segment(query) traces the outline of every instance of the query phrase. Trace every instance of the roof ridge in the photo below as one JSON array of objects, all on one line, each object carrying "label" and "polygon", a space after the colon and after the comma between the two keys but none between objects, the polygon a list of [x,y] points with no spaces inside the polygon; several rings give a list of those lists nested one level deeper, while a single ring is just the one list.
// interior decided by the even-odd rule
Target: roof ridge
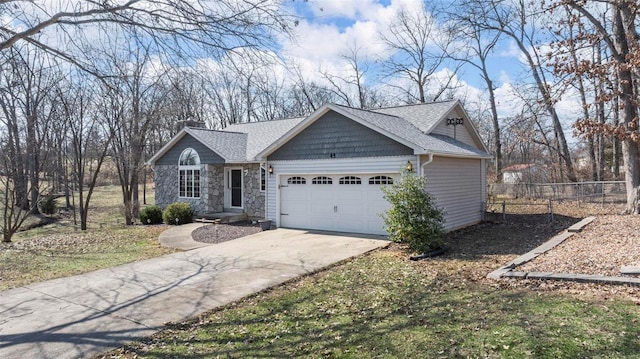
[{"label": "roof ridge", "polygon": [[349,106],[337,104],[333,104],[332,102],[332,106],[333,105],[344,108],[351,109],[358,111],[373,113],[377,115],[380,115],[392,117],[404,119],[404,118],[401,117],[396,115],[391,114],[383,113],[378,112],[373,109],[367,109],[357,108]]},{"label": "roof ridge", "polygon": [[225,133],[236,134],[248,134],[244,132],[234,131],[226,131],[223,129],[216,129],[202,128],[186,127],[190,130],[195,130],[213,132]]},{"label": "roof ridge", "polygon": [[277,121],[293,120],[306,118],[308,115],[306,116],[289,117],[285,118],[278,118],[269,120],[265,120],[249,122],[239,122],[226,126],[241,125],[247,125],[256,124],[267,123]]},{"label": "roof ridge", "polygon": [[424,103],[411,104],[399,105],[392,106],[382,107],[376,109],[372,109],[372,111],[390,109],[406,107],[424,106],[433,104],[437,104],[450,102],[454,103],[458,101],[460,101],[456,99],[453,99],[449,100],[445,100],[435,101]]}]

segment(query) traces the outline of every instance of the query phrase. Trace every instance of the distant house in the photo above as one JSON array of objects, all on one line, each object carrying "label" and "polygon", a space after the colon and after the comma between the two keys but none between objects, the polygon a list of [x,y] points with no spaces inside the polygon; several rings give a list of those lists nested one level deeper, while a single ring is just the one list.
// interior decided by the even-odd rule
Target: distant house
[{"label": "distant house", "polygon": [[175,201],[190,202],[195,211],[202,214],[226,211],[240,211],[252,217],[272,219],[280,227],[378,234],[384,234],[382,213],[390,207],[379,186],[393,183],[407,166],[430,179],[426,189],[436,198],[438,206],[446,210],[446,229],[453,229],[480,222],[482,204],[486,196],[486,161],[491,158],[472,123],[458,100],[370,110],[363,110],[332,104],[325,105],[307,117],[263,122],[234,124],[221,131],[185,127],[148,161],[154,170],[156,188],[155,203],[163,207]]},{"label": "distant house", "polygon": [[508,184],[533,183],[546,182],[549,180],[544,166],[537,164],[529,163],[527,164],[515,164],[507,167],[502,170],[503,176],[503,183]]}]

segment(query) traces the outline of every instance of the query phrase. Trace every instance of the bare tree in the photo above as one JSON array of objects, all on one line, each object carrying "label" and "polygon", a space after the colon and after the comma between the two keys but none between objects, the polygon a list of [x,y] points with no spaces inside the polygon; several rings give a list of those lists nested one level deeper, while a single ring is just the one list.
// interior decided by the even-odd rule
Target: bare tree
[{"label": "bare tree", "polygon": [[139,206],[139,182],[145,157],[147,138],[159,116],[162,101],[165,94],[160,85],[161,78],[167,74],[167,70],[153,68],[151,62],[151,55],[147,46],[139,42],[136,46],[131,46],[130,51],[119,54],[114,54],[111,59],[120,75],[109,79],[103,97],[107,100],[102,104],[104,120],[108,124],[111,137],[112,157],[117,170],[123,197],[125,224],[131,224],[138,214]]},{"label": "bare tree", "polygon": [[[249,0],[221,0],[205,2],[192,2],[184,0],[126,0],[121,2],[82,0],[75,1],[72,5],[65,3],[23,0],[4,0],[2,4],[2,14],[20,26],[11,25],[0,28],[0,50],[7,49],[22,42],[70,62],[91,73],[101,74],[103,69],[95,67],[89,49],[95,39],[87,38],[92,28],[102,26],[105,34],[115,29],[136,29],[163,53],[169,51],[176,55],[172,59],[179,60],[181,55],[200,51],[206,49],[218,54],[242,47],[259,47],[273,42],[276,32],[287,32],[296,24],[296,20],[284,13],[279,1]],[[48,36],[39,36],[42,32]]]},{"label": "bare tree", "polygon": [[1,54],[6,65],[2,70],[3,81],[7,86],[4,91],[0,91],[0,106],[3,115],[2,119],[8,134],[8,150],[11,155],[12,166],[10,172],[16,193],[16,199],[24,210],[29,208],[34,215],[38,213],[37,205],[40,195],[40,177],[48,152],[43,150],[43,144],[46,139],[53,114],[53,108],[50,97],[52,87],[59,79],[59,74],[56,70],[58,65],[37,53],[24,48],[20,49],[14,48]]},{"label": "bare tree", "polygon": [[[25,208],[15,205],[19,200],[17,196],[20,190],[16,187],[16,183],[12,177],[8,176],[0,176],[0,214],[2,218],[0,225],[2,232],[2,242],[11,242],[14,235],[20,228],[26,219],[31,215],[31,211],[37,204],[30,204],[31,207]],[[12,168],[12,161],[9,156],[4,150],[0,157],[0,171],[7,173]]]},{"label": "bare tree", "polygon": [[100,116],[96,112],[98,108],[93,99],[100,98],[101,94],[93,90],[102,88],[97,83],[81,76],[75,83],[71,81],[61,84],[57,88],[58,99],[61,107],[61,115],[67,125],[69,142],[71,149],[71,162],[73,170],[73,176],[78,197],[81,230],[87,229],[89,207],[91,198],[97,183],[98,176],[104,161],[107,156],[112,134]]},{"label": "bare tree", "polygon": [[397,88],[406,96],[406,102],[413,103],[418,102],[437,101],[450,89],[455,86],[456,73],[461,64],[453,64],[454,70],[447,72],[444,79],[439,79],[435,77],[436,72],[444,68],[448,59],[447,54],[454,41],[452,34],[442,30],[433,15],[423,6],[420,10],[413,12],[405,8],[399,10],[389,28],[379,34],[381,39],[393,54],[387,59],[381,60],[387,76],[392,77],[399,76],[408,81],[411,87],[391,83],[387,85]]},{"label": "bare tree", "polygon": [[362,108],[362,109],[380,107],[380,97],[372,86],[368,85],[367,82],[372,80],[373,68],[375,64],[373,60],[365,57],[362,53],[363,48],[353,43],[345,53],[341,55],[340,59],[345,62],[345,69],[338,73],[331,73],[326,70],[321,70],[321,74],[329,84],[328,89],[333,92],[335,96],[341,100],[340,102],[348,106]]},{"label": "bare tree", "polygon": [[[637,66],[640,62],[640,45],[638,38],[637,26],[639,6],[637,1],[621,0],[603,2],[608,12],[604,13],[602,7],[580,1],[567,0],[556,4],[569,6],[581,16],[573,20],[591,24],[594,30],[590,32],[585,31],[581,36],[581,40],[590,43],[603,43],[607,48],[610,54],[610,61],[602,66],[586,62],[572,71],[579,76],[602,77],[607,76],[609,70],[616,75],[616,86],[607,93],[602,93],[597,100],[606,103],[613,103],[616,109],[621,109],[621,122],[612,124],[597,124],[591,121],[585,120],[578,123],[577,127],[582,133],[593,132],[602,132],[609,136],[613,136],[622,140],[622,151],[624,162],[627,199],[627,205],[626,212],[634,214],[640,213],[640,149],[638,145],[640,141],[640,133],[638,127],[638,85],[639,75]],[[611,29],[606,26],[610,23]],[[608,23],[603,20],[610,19]]]},{"label": "bare tree", "polygon": [[486,85],[488,95],[490,114],[490,118],[492,125],[492,137],[494,156],[495,179],[497,183],[501,183],[503,178],[502,171],[503,166],[502,151],[501,132],[495,94],[495,87],[494,82],[489,74],[488,65],[488,59],[495,47],[501,35],[501,31],[491,30],[485,29],[482,25],[482,21],[478,16],[481,12],[476,1],[463,2],[448,15],[454,22],[454,27],[450,30],[457,34],[457,40],[466,45],[455,47],[465,49],[462,53],[448,53],[454,60],[471,65],[478,70]]},{"label": "bare tree", "polygon": [[545,109],[552,121],[555,146],[566,171],[566,175],[569,181],[577,181],[573,165],[571,154],[568,147],[564,130],[555,106],[561,94],[554,92],[544,67],[545,59],[541,54],[539,48],[539,25],[543,18],[544,13],[536,3],[523,0],[512,1],[508,2],[500,0],[483,0],[479,2],[478,11],[482,11],[478,18],[482,22],[478,23],[482,28],[500,32],[512,40],[520,51],[526,63],[540,95],[540,102],[544,104]]}]

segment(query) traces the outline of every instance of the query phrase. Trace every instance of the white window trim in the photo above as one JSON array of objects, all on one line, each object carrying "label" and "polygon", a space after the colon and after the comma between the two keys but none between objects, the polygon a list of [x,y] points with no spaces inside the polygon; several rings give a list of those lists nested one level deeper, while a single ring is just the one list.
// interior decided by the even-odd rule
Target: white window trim
[{"label": "white window trim", "polygon": [[[199,155],[195,149],[191,148],[185,148],[181,153],[178,159],[178,198],[183,199],[200,199],[202,194],[201,172],[201,167],[200,162]],[[197,180],[198,188],[198,196],[181,196],[181,189],[182,183],[180,179],[181,173],[182,171],[186,171],[184,172],[190,171],[192,176],[196,173],[193,171],[198,171],[198,182]],[[192,150],[198,157],[198,165],[180,165],[180,161],[184,153],[189,150]],[[196,181],[192,180],[192,192],[195,187]],[[186,178],[185,180],[185,195],[186,193]]]},{"label": "white window trim", "polygon": [[[266,192],[267,184],[267,170],[266,163],[260,163],[259,169],[260,175],[260,192]],[[263,184],[264,182],[264,186],[263,188]]]}]

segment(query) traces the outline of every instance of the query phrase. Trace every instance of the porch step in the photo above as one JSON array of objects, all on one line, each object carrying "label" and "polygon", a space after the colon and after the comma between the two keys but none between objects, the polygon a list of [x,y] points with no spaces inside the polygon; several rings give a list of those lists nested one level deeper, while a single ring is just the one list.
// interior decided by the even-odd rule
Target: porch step
[{"label": "porch step", "polygon": [[199,222],[208,223],[212,223],[217,220],[218,223],[232,223],[236,222],[245,221],[249,219],[246,213],[226,212],[220,212],[216,213],[212,213],[198,214],[194,216],[194,221]]}]

